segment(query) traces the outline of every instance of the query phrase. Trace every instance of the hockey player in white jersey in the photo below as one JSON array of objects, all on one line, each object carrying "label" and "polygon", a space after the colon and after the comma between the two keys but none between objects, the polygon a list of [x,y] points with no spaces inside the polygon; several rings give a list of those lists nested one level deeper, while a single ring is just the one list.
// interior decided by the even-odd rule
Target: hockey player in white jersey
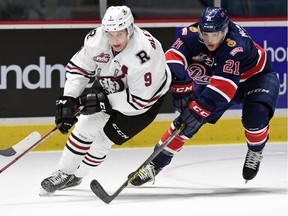
[{"label": "hockey player in white jersey", "polygon": [[[158,113],[171,82],[171,73],[166,65],[164,52],[159,41],[148,32],[137,27],[134,23],[134,19],[130,9],[126,6],[111,6],[107,10],[102,20],[102,25],[89,33],[85,38],[83,47],[73,56],[67,65],[67,78],[63,94],[56,102],[56,115],[55,122],[61,133],[67,134],[75,123],[75,126],[68,138],[57,168],[56,172],[41,182],[41,190],[40,195],[50,194],[66,188],[79,185],[84,177],[95,167],[102,163],[114,143],[121,145],[141,131],[153,121]],[[95,79],[92,93],[85,96],[80,97],[91,79]],[[79,117],[74,117],[78,106],[84,106]]]}]

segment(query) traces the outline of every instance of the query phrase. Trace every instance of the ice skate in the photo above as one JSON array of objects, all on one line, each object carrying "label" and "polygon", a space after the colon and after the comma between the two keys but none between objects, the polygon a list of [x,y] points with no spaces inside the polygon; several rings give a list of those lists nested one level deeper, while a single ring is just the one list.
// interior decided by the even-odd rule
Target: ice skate
[{"label": "ice skate", "polygon": [[258,152],[254,152],[249,149],[248,150],[245,160],[242,173],[243,178],[247,181],[244,182],[246,183],[250,180],[251,180],[257,175],[261,161],[263,157],[262,155],[262,151]]},{"label": "ice skate", "polygon": [[[135,186],[140,186],[150,181],[153,181],[154,184],[155,180],[155,176],[163,169],[161,168],[157,168],[152,162],[146,166],[143,170],[138,173],[138,174],[130,183]],[[134,172],[128,176],[129,178],[136,173]]]},{"label": "ice skate", "polygon": [[49,195],[53,194],[56,190],[60,190],[66,188],[79,185],[81,183],[82,179],[83,178],[78,178],[74,175],[72,175],[66,174],[59,170],[58,170],[49,177],[45,179],[41,182],[41,190],[39,195],[42,196]]},{"label": "ice skate", "polygon": [[74,175],[72,175],[68,182],[65,184],[66,185],[57,190],[62,190],[68,188],[75,187],[81,184],[82,180],[82,178],[79,178]]}]

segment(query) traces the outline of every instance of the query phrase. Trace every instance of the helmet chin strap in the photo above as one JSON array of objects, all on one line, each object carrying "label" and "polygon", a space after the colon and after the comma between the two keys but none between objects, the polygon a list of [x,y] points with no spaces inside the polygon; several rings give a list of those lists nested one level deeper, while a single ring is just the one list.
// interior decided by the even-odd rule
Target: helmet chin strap
[{"label": "helmet chin strap", "polygon": [[127,38],[127,43],[128,43],[132,35],[130,36],[129,32],[128,31]]},{"label": "helmet chin strap", "polygon": [[228,32],[228,27],[227,25],[223,31],[222,29],[223,33],[223,37],[222,42],[223,42]]},{"label": "helmet chin strap", "polygon": [[130,39],[134,32],[134,26],[132,23],[127,29],[128,37],[128,41]]}]

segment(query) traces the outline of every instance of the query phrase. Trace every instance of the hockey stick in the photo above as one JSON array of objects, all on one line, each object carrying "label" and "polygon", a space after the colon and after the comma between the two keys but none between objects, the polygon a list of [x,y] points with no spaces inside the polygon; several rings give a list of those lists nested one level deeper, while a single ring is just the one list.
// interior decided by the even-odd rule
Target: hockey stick
[{"label": "hockey stick", "polygon": [[156,157],[170,142],[184,129],[185,125],[181,124],[178,128],[175,128],[175,129],[171,135],[159,146],[157,150],[152,153],[134,173],[135,174],[131,176],[111,195],[109,195],[104,189],[99,182],[95,179],[91,181],[90,186],[91,189],[95,194],[97,196],[103,201],[108,204],[114,199],[116,198],[121,191],[127,187],[129,183],[134,180],[141,171]]},{"label": "hockey stick", "polygon": [[[25,144],[25,147],[30,146],[25,150],[23,151],[24,146],[22,149],[23,152],[13,160],[1,169],[0,170],[0,174],[8,168],[13,164],[16,162],[27,153],[36,147],[53,134],[58,130],[57,126],[54,127],[54,128],[41,138],[36,141],[35,142],[32,146],[30,141],[28,146],[28,143],[27,145]],[[15,147],[17,144],[12,147],[12,149],[10,148],[3,150],[2,154],[8,154],[9,157],[9,154],[13,154],[15,150],[15,148],[13,151],[13,147]],[[79,115],[82,108],[82,107],[77,109],[75,115],[77,117]],[[17,147],[16,149],[21,149],[21,145],[25,143],[25,142],[21,144],[20,144],[23,140],[22,140]],[[31,134],[24,139],[24,140],[29,137]],[[38,133],[37,131],[36,133]]]},{"label": "hockey stick", "polygon": [[[10,162],[0,170],[0,174],[1,173],[11,166],[13,164],[19,160],[21,158],[27,153],[31,150],[37,146],[53,134],[54,134],[54,133],[57,129],[57,127],[54,128],[49,132],[37,141],[32,145],[28,145],[31,147],[29,147],[20,154],[15,159]],[[27,144],[26,148],[28,146]]]},{"label": "hockey stick", "polygon": [[19,154],[26,150],[25,149],[33,144],[39,139],[41,138],[41,136],[39,132],[34,131],[22,140],[16,144],[6,149],[0,150],[0,155],[8,157],[18,154]]}]

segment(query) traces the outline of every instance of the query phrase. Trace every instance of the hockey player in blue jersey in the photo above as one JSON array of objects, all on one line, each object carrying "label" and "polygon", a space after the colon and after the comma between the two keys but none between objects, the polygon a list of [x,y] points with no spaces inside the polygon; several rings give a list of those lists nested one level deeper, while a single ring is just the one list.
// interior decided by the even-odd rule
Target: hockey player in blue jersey
[{"label": "hockey player in blue jersey", "polygon": [[[139,186],[153,179],[164,167],[168,165],[175,154],[180,151],[186,140],[191,139],[205,123],[216,123],[225,111],[236,104],[242,104],[242,122],[248,149],[243,166],[242,175],[246,182],[252,179],[257,175],[262,157],[263,150],[268,140],[269,128],[269,121],[273,116],[279,92],[279,81],[270,64],[266,51],[254,41],[244,29],[230,20],[225,9],[220,7],[208,7],[203,12],[198,22],[182,29],[177,40],[166,53],[166,59],[173,76],[171,87],[174,107],[181,113],[172,123],[170,128],[164,133],[155,149],[170,135],[177,125],[185,123],[186,127],[150,164],[145,167],[131,183],[135,186]],[[197,83],[197,89],[193,91],[193,83]]]}]

